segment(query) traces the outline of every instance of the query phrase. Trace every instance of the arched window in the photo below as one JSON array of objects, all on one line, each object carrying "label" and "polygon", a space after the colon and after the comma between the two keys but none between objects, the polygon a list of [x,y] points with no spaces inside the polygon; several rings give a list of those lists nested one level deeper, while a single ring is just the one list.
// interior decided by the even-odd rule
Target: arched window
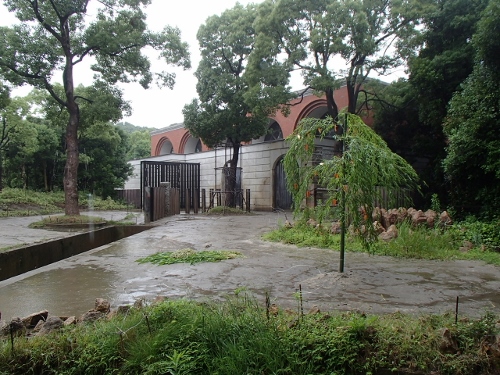
[{"label": "arched window", "polygon": [[264,142],[271,142],[277,140],[283,139],[283,133],[281,128],[277,121],[275,121],[269,126],[267,134],[265,135]]}]

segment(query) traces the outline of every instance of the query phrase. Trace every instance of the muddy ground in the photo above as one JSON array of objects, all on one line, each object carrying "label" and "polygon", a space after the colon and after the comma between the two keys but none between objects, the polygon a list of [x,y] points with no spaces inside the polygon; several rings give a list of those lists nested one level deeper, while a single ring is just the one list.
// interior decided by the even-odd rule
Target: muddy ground
[{"label": "muddy ground", "polygon": [[[256,213],[251,215],[231,216],[180,215],[159,221],[155,228],[15,278],[0,282],[0,311],[4,310],[3,318],[45,309],[57,315],[79,314],[91,308],[96,297],[108,298],[115,307],[120,304],[131,303],[140,298],[151,300],[157,297],[221,300],[244,290],[264,306],[266,293],[272,302],[284,308],[297,309],[297,289],[302,289],[304,311],[317,306],[321,311],[342,310],[359,310],[368,313],[389,313],[398,311],[416,314],[454,312],[459,297],[459,314],[478,316],[489,310],[500,315],[500,268],[474,261],[428,261],[399,259],[346,252],[345,273],[339,273],[339,252],[327,249],[305,248],[263,241],[260,235],[277,227],[286,220],[282,213]],[[240,251],[245,257],[216,263],[180,264],[161,266],[137,263],[138,258],[161,251],[174,251],[184,248]]]}]

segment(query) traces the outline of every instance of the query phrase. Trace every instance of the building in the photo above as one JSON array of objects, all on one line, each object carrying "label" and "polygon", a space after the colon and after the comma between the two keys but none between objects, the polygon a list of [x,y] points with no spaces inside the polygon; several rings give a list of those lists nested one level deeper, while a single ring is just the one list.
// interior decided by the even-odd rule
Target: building
[{"label": "building", "polygon": [[[308,91],[303,97],[293,100],[290,104],[290,113],[286,117],[279,113],[269,119],[269,130],[267,134],[241,147],[239,162],[239,184],[241,189],[250,189],[251,194],[250,209],[269,211],[276,209],[290,209],[291,199],[285,185],[285,176],[281,162],[288,149],[285,140],[295,129],[300,121],[306,117],[321,118],[325,116],[327,112],[326,98],[316,96]],[[125,185],[125,189],[137,189],[141,187],[141,161],[154,161],[184,163],[200,163],[200,189],[205,189],[208,193],[209,189],[222,189],[223,179],[223,166],[231,157],[232,148],[226,148],[208,149],[200,139],[191,136],[188,130],[184,128],[183,124],[175,124],[151,132],[151,143],[152,157],[145,159],[130,161],[134,168],[134,174]],[[339,108],[347,107],[347,91],[345,86],[335,92],[334,96]]]}]

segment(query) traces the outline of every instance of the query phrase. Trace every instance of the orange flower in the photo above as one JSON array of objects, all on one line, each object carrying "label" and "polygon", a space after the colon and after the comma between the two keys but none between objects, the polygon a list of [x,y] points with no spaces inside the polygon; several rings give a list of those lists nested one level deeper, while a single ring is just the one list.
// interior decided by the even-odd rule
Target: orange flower
[{"label": "orange flower", "polygon": [[332,202],[333,205],[336,206],[337,206],[337,201],[338,203],[337,199],[333,199]]},{"label": "orange flower", "polygon": [[306,152],[307,150],[308,152],[309,147],[308,143],[307,145],[306,143],[304,147]]},{"label": "orange flower", "polygon": [[293,185],[295,190],[298,190],[298,184],[297,183],[293,183],[295,184]]},{"label": "orange flower", "polygon": [[306,191],[306,196],[308,199],[311,195],[311,192],[309,191],[310,190]]}]

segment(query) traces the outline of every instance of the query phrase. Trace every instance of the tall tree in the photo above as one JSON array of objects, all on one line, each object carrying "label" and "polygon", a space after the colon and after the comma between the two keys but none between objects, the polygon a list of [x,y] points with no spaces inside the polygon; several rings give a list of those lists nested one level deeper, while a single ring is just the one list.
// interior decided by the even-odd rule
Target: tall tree
[{"label": "tall tree", "polygon": [[451,101],[445,124],[445,131],[448,138],[447,156],[444,161],[446,176],[450,184],[451,203],[459,216],[478,215],[488,218],[497,217],[500,209],[500,83],[500,44],[498,38],[498,20],[500,16],[500,0],[490,0],[478,24],[478,29],[472,40],[476,52],[475,69],[462,86],[462,90],[454,95]]},{"label": "tall tree", "polygon": [[3,155],[4,151],[10,140],[9,134],[11,130],[7,121],[6,114],[7,116],[6,110],[11,100],[10,97],[10,91],[9,87],[0,82],[0,192],[3,188]]},{"label": "tall tree", "polygon": [[290,94],[290,87],[274,80],[277,71],[280,79],[294,70],[302,73],[304,86],[326,96],[328,113],[335,120],[340,110],[334,96],[334,91],[343,85],[347,87],[348,101],[348,113],[359,113],[358,98],[369,75],[373,73],[384,75],[400,65],[411,50],[413,38],[417,33],[416,27],[424,13],[428,1],[411,0],[267,0],[259,8],[259,16],[256,22],[258,37],[256,47],[251,57],[251,67],[247,72],[255,86],[251,94],[255,98],[264,98],[272,105],[283,99],[283,95]]},{"label": "tall tree", "polygon": [[[75,66],[87,59],[94,58],[92,69],[102,81],[112,85],[118,82],[137,81],[146,89],[153,80],[149,58],[143,54],[144,47],[150,47],[159,52],[167,63],[189,68],[190,64],[186,43],[181,42],[179,30],[168,26],[161,32],[156,33],[147,29],[146,16],[142,7],[149,4],[152,0],[106,0],[96,1],[97,15],[93,20],[87,11],[91,0],[69,0],[53,1],[31,0],[3,0],[6,6],[23,23],[10,28],[0,27],[0,71],[7,80],[16,85],[28,84],[38,88],[47,90],[51,95],[70,115],[66,128],[66,164],[64,172],[65,210],[66,215],[79,215],[77,177],[79,161],[78,138],[78,129],[80,122],[79,97],[75,93]],[[156,75],[160,83],[171,88],[174,83],[175,75],[163,72]],[[65,93],[61,96],[54,88],[53,76],[61,73]],[[80,98],[87,100],[92,101],[92,98]]]},{"label": "tall tree", "polygon": [[247,142],[264,134],[268,120],[265,114],[250,107],[244,100],[244,95],[249,89],[249,85],[244,75],[249,56],[254,47],[255,39],[255,32],[253,26],[256,14],[255,5],[249,5],[244,7],[238,3],[234,8],[227,10],[219,16],[213,16],[208,18],[205,24],[200,27],[197,36],[200,46],[202,58],[195,74],[198,80],[196,88],[199,98],[184,107],[184,124],[194,136],[201,138],[207,146],[212,147],[227,143],[232,150],[232,156],[226,169],[228,173],[226,178],[227,204],[231,206],[235,204],[234,195],[236,179],[236,173],[240,149],[242,142]]}]

